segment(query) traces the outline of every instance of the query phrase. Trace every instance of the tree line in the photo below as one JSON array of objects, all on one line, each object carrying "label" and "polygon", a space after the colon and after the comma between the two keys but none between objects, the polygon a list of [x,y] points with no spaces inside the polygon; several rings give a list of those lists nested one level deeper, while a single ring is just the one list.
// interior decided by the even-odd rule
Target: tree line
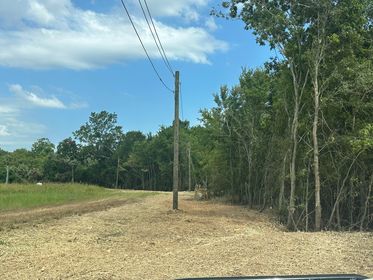
[{"label": "tree line", "polygon": [[[252,30],[259,44],[268,45],[278,55],[266,63],[262,69],[242,71],[239,85],[231,89],[223,87],[215,99],[216,107],[203,113],[205,125],[216,137],[216,169],[220,169],[219,176],[214,177],[214,185],[221,184],[221,189],[228,189],[229,185],[239,201],[264,208],[276,205],[289,229],[352,229],[372,227],[373,220],[371,203],[373,176],[372,148],[373,144],[373,67],[373,6],[371,1],[341,0],[302,0],[298,1],[276,0],[272,1],[252,0],[232,0],[222,2],[222,10],[211,12],[217,16],[242,20],[247,30]],[[221,162],[226,162],[226,166],[221,166]]]},{"label": "tree line", "polygon": [[[117,114],[105,111],[91,113],[89,120],[69,137],[63,140],[56,146],[46,138],[39,139],[32,145],[31,150],[23,149],[17,149],[12,152],[0,151],[0,180],[5,183],[8,171],[8,183],[32,183],[40,181],[49,182],[77,182],[93,184],[115,188],[129,188],[167,191],[172,189],[172,158],[173,144],[172,139],[173,131],[172,127],[161,127],[155,135],[150,134],[146,135],[139,131],[131,131],[124,133],[121,126],[117,125]],[[189,122],[181,122],[181,130],[188,130]],[[182,161],[186,161],[182,155]],[[181,169],[185,168],[183,163]]]},{"label": "tree line", "polygon": [[[191,127],[187,121],[181,122],[180,133],[180,189],[185,191],[196,184],[205,185],[212,196],[225,196],[234,202],[261,210],[275,208],[279,218],[291,230],[373,230],[373,63],[373,4],[367,0],[302,0],[298,1],[282,0],[265,1],[259,0],[232,0],[223,2],[221,10],[213,10],[211,14],[229,19],[238,19],[244,21],[246,29],[253,31],[260,45],[269,45],[276,55],[258,69],[243,69],[237,85],[231,88],[224,86],[214,96],[215,106],[201,111],[201,125]],[[102,111],[91,115],[87,123],[55,147],[47,138],[40,139],[33,144],[31,151],[20,149],[11,153],[0,150],[0,180],[5,180],[8,165],[10,182],[57,181],[75,181],[106,186],[168,191],[172,189],[173,127],[161,127],[158,133],[145,135],[138,131],[123,132],[117,124],[117,114]]]}]

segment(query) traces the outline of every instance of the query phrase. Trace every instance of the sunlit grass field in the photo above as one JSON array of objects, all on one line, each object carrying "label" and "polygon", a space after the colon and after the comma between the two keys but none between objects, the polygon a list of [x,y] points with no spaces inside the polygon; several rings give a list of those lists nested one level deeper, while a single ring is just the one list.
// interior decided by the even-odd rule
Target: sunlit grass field
[{"label": "sunlit grass field", "polygon": [[73,203],[83,201],[90,201],[111,198],[116,199],[141,198],[155,193],[136,191],[125,191],[109,189],[97,186],[76,184],[45,184],[41,186],[29,184],[0,184],[0,211],[5,211],[12,210],[33,208],[41,206],[49,206]]}]

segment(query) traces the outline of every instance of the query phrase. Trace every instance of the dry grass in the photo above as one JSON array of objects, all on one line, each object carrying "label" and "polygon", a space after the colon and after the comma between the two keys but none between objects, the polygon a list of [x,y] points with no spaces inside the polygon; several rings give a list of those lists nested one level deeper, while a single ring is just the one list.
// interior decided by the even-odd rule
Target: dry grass
[{"label": "dry grass", "polygon": [[282,227],[271,222],[268,216],[236,206],[218,203],[193,201],[190,194],[180,194],[180,211],[171,211],[171,194],[163,194],[107,210],[68,217],[43,223],[0,232],[0,269],[1,279],[169,279],[196,276],[222,276],[286,274],[345,273],[356,273],[373,276],[373,235],[369,233],[338,233],[332,232],[310,233],[287,233]]}]

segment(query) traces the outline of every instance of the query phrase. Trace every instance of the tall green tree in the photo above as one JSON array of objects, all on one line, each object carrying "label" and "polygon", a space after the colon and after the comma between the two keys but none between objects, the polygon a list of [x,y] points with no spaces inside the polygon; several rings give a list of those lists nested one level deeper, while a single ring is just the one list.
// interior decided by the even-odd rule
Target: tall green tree
[{"label": "tall green tree", "polygon": [[57,158],[63,163],[69,166],[69,167],[71,171],[71,182],[74,183],[75,179],[75,169],[78,164],[79,156],[79,145],[70,137],[61,141],[58,145],[56,155],[57,153]]},{"label": "tall green tree", "polygon": [[[342,150],[346,151],[347,145],[341,149],[333,140],[336,134],[345,139],[351,131],[338,129],[338,122],[333,127],[329,124],[341,120],[350,110],[352,118],[343,123],[353,126],[356,132],[358,121],[370,122],[368,115],[358,117],[357,111],[362,111],[354,105],[363,100],[362,108],[370,107],[370,103],[364,94],[359,98],[356,90],[352,96],[340,95],[347,90],[340,85],[347,85],[358,68],[372,58],[372,10],[370,1],[333,1],[329,0],[315,1],[310,0],[290,1],[231,0],[222,2],[223,10],[228,8],[228,13],[216,11],[214,13],[221,16],[241,19],[246,25],[246,29],[253,31],[259,44],[267,44],[281,54],[280,61],[288,67],[274,69],[275,73],[285,77],[288,71],[292,82],[293,100],[284,98],[283,110],[292,114],[292,119],[289,123],[291,144],[290,167],[290,187],[287,224],[289,228],[296,228],[299,220],[294,216],[298,208],[300,188],[304,185],[314,184],[315,221],[314,226],[315,230],[320,230],[323,225],[322,221],[330,215],[328,224],[323,226],[330,226],[333,217],[337,216],[337,224],[341,224],[339,206],[345,193],[345,183],[353,178],[356,169],[354,155],[347,166],[348,175],[337,183],[337,198],[330,209],[326,191],[333,185],[321,187],[322,183],[329,182],[330,173],[324,172],[322,167],[330,167],[325,161],[325,154],[330,154],[335,162],[335,170],[345,169],[341,163],[349,160],[335,161],[337,155],[343,156]],[[312,146],[313,158],[311,167],[307,149],[307,145]],[[338,116],[329,114],[327,107],[337,109],[333,113],[342,110]],[[282,204],[283,199],[281,193],[286,193],[284,184],[281,185],[279,203]],[[351,186],[350,205],[354,205],[353,191]],[[284,149],[284,167],[287,160],[288,149]],[[308,191],[304,199],[308,213]],[[313,181],[308,177],[311,168],[313,172]],[[367,184],[368,180],[361,177],[362,183]],[[320,211],[323,203],[326,212]],[[312,116],[313,121],[309,123],[308,116]],[[335,103],[328,103],[332,98]],[[350,217],[354,216],[351,209]],[[364,73],[370,73],[370,68]],[[286,172],[281,177],[286,178]],[[369,83],[369,77],[365,83]]]},{"label": "tall green tree", "polygon": [[82,146],[80,155],[85,163],[82,173],[85,180],[94,183],[109,186],[115,185],[117,166],[117,158],[113,155],[115,155],[120,142],[123,136],[122,127],[117,124],[117,114],[104,111],[91,113],[89,120],[76,131],[73,134]]}]

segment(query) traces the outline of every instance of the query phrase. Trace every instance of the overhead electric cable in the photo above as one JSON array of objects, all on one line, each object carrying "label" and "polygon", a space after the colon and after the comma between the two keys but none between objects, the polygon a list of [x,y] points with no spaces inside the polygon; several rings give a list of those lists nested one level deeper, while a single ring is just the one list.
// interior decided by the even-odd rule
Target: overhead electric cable
[{"label": "overhead electric cable", "polygon": [[145,5],[147,10],[153,27],[157,38],[158,38],[158,41],[163,52],[165,58],[170,69],[173,74],[174,72],[170,64],[164,49],[160,39],[155,25],[149,8],[146,0],[144,0]]},{"label": "overhead electric cable", "polygon": [[172,92],[175,92],[167,86],[156,69],[154,64],[151,59],[145,47],[137,30],[132,19],[126,6],[123,0],[121,0],[121,2],[131,23],[132,26],[141,44],[148,59],[152,67],[159,79],[166,89],[167,89]]},{"label": "overhead electric cable", "polygon": [[148,16],[147,16],[143,6],[141,2],[141,0],[138,0],[140,6],[146,21],[152,36],[154,41],[156,45],[160,55],[161,55],[162,59],[165,64],[167,68],[171,73],[174,77],[174,74],[171,67],[165,57],[161,50],[158,42],[157,41],[156,37],[148,19]]}]

